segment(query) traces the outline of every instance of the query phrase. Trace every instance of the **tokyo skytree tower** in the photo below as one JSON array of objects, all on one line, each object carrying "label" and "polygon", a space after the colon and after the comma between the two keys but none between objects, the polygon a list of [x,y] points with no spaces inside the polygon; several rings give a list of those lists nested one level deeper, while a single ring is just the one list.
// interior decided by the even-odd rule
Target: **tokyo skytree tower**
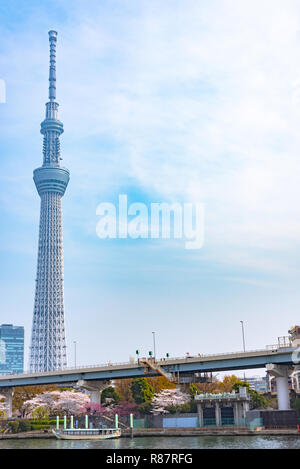
[{"label": "tokyo skytree tower", "polygon": [[40,372],[63,368],[67,365],[65,337],[64,302],[63,277],[63,251],[61,198],[64,194],[69,181],[69,170],[60,167],[60,136],[63,132],[63,125],[58,119],[58,104],[56,100],[56,52],[57,32],[49,30],[50,54],[49,87],[49,100],[46,104],[46,112],[45,119],[41,124],[41,132],[43,136],[43,165],[35,170],[33,176],[37,191],[41,199],[37,271],[30,353],[30,371],[35,372]]}]

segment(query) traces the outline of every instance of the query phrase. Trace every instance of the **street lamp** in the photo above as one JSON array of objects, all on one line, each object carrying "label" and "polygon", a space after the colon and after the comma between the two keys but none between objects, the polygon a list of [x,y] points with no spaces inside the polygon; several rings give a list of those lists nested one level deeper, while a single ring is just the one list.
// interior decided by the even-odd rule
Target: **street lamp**
[{"label": "street lamp", "polygon": [[243,349],[244,353],[246,351],[245,348],[245,343],[244,328],[244,322],[242,321],[240,321],[242,328],[243,345]]},{"label": "street lamp", "polygon": [[76,367],[76,348],[77,342],[76,341],[72,342],[74,343],[74,355],[75,361],[74,359],[75,363],[75,369]]},{"label": "street lamp", "polygon": [[155,331],[152,332],[153,336],[153,342],[154,350],[153,348],[154,354],[154,360],[156,360],[156,355],[155,340]]},{"label": "street lamp", "polygon": [[[245,346],[245,342],[244,327],[244,322],[242,321],[240,321],[242,327],[242,331],[243,345],[243,349],[244,353],[246,351]],[[244,373],[244,381],[246,381],[245,372]]]}]

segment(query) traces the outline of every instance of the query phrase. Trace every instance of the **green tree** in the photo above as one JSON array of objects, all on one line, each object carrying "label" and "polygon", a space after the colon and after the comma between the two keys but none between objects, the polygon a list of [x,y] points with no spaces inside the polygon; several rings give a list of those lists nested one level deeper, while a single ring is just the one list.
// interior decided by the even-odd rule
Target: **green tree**
[{"label": "green tree", "polygon": [[195,401],[193,400],[189,401],[191,402],[187,402],[183,404],[177,405],[172,405],[165,407],[165,410],[172,414],[193,413],[197,413],[197,405]]},{"label": "green tree", "polygon": [[150,413],[152,409],[152,405],[151,401],[149,401],[139,404],[138,409],[140,413],[145,415],[146,414],[150,414]]},{"label": "green tree", "polygon": [[10,429],[12,433],[17,433],[19,429],[19,421],[17,420],[13,421],[9,421],[8,423],[8,426]]},{"label": "green tree", "polygon": [[48,420],[49,416],[49,409],[43,406],[39,406],[35,408],[32,413],[32,419],[36,419],[39,420],[41,419]]},{"label": "green tree", "polygon": [[251,408],[253,409],[266,408],[268,407],[268,403],[267,399],[255,390],[251,389],[249,389],[249,393],[251,398]]},{"label": "green tree", "polygon": [[246,381],[242,381],[237,379],[232,386],[232,390],[238,392],[240,387],[247,387],[248,389],[248,393],[250,390],[250,384]]},{"label": "green tree", "polygon": [[191,383],[189,387],[189,392],[192,399],[194,399],[196,394],[199,393],[198,387],[193,383]]},{"label": "green tree", "polygon": [[251,401],[250,405],[252,409],[265,408],[268,406],[268,402],[266,398],[259,393],[257,391],[250,388],[250,384],[246,381],[237,380],[234,384],[233,383],[232,389],[238,392],[240,387],[247,387],[249,395],[250,395]]},{"label": "green tree", "polygon": [[151,402],[152,399],[154,394],[154,390],[152,386],[150,385],[146,379],[147,378],[137,378],[132,380],[131,387],[132,397],[133,395],[134,400],[137,404],[141,404],[147,402]]},{"label": "green tree", "polygon": [[113,386],[109,386],[102,391],[101,396],[101,403],[104,404],[109,403],[118,404],[120,401],[120,396],[117,392]]}]

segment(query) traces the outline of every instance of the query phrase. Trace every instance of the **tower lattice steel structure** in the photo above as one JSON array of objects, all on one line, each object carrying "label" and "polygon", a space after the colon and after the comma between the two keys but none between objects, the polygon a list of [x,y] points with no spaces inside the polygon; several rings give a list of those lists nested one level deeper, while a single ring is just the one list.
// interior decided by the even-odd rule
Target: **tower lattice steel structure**
[{"label": "tower lattice steel structure", "polygon": [[50,53],[49,86],[49,100],[46,104],[46,114],[45,119],[41,124],[41,132],[43,136],[43,165],[35,170],[33,177],[38,193],[41,199],[38,253],[36,284],[30,353],[30,370],[36,372],[64,368],[67,363],[66,355],[64,305],[62,215],[61,201],[69,181],[69,170],[60,167],[60,136],[63,132],[63,125],[58,119],[58,104],[56,100],[56,53],[57,31],[49,31]]}]

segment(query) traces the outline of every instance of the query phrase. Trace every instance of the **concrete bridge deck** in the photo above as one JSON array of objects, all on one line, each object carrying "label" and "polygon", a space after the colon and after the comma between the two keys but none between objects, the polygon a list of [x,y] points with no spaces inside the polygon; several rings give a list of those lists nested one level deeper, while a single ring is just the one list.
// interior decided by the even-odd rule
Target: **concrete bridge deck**
[{"label": "concrete bridge deck", "polygon": [[[169,373],[174,373],[178,375],[186,373],[192,373],[230,371],[245,369],[264,368],[267,364],[286,365],[293,365],[296,351],[296,347],[288,347],[269,350],[267,349],[243,352],[235,352],[229,353],[178,358],[172,358],[157,360],[158,365]],[[159,374],[137,362],[134,363],[128,362],[126,363],[111,363],[86,367],[68,368],[40,373],[28,373],[13,375],[0,375],[0,389],[4,387],[12,387],[30,385],[36,385],[56,383],[65,383],[83,380],[87,381],[100,380],[108,380],[152,376],[156,376]]]}]

